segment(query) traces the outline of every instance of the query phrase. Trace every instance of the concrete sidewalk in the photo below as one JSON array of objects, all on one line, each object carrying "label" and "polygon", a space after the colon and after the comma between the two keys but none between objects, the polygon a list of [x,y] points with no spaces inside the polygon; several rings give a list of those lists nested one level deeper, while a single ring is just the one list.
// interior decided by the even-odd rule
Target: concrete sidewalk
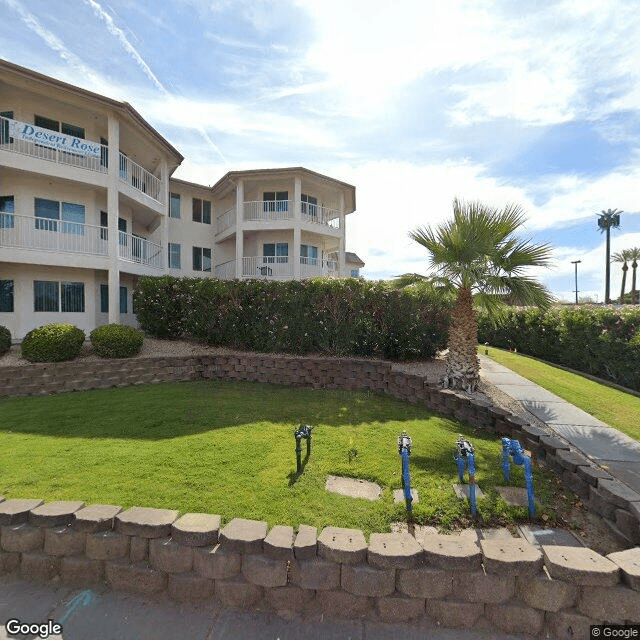
[{"label": "concrete sidewalk", "polygon": [[415,624],[389,624],[378,622],[355,620],[328,620],[317,614],[285,620],[272,613],[233,611],[214,604],[200,606],[179,604],[166,598],[148,598],[109,591],[83,590],[29,583],[15,576],[3,576],[0,586],[0,640],[12,638],[35,638],[35,635],[7,635],[5,625],[10,618],[17,618],[22,622],[43,624],[50,620],[62,622],[62,634],[48,636],[52,640],[390,640],[398,638],[409,640],[523,640],[526,636],[502,634],[488,630],[469,631],[441,629],[429,623]]},{"label": "concrete sidewalk", "polygon": [[583,454],[640,495],[640,443],[539,386],[497,363],[486,356],[480,355],[481,375],[505,393],[517,400],[532,414],[545,423],[552,432],[564,439]]}]

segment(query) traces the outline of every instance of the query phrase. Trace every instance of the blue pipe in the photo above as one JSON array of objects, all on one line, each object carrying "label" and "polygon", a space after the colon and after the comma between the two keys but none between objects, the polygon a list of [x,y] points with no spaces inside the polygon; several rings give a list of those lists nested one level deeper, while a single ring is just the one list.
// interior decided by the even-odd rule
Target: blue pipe
[{"label": "blue pipe", "polygon": [[410,482],[409,463],[409,452],[404,446],[401,453],[402,459],[402,480],[407,511],[412,514],[412,498]]},{"label": "blue pipe", "polygon": [[477,512],[476,494],[475,471],[475,461],[473,453],[469,453],[467,456],[469,472],[469,491],[471,512],[474,517]]},{"label": "blue pipe", "polygon": [[469,497],[472,516],[475,516],[477,512],[476,489],[475,480],[475,464],[474,449],[470,442],[460,434],[456,443],[457,449],[454,458],[458,468],[458,476],[461,483],[464,483],[464,478],[465,460],[469,470]]},{"label": "blue pipe", "polygon": [[527,493],[529,514],[530,518],[535,518],[535,503],[531,459],[523,454],[524,452],[518,440],[514,440],[504,437],[502,440],[502,466],[505,483],[509,481],[510,471],[509,457],[511,456],[514,463],[519,466],[523,466]]},{"label": "blue pipe", "polygon": [[460,457],[456,458],[455,459],[458,469],[458,475],[460,483],[464,483],[464,468],[465,466],[464,459]]}]

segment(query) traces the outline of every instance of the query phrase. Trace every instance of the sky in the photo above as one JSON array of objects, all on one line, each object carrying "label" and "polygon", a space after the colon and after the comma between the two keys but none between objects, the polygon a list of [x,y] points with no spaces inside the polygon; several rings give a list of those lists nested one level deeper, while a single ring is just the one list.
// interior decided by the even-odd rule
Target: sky
[{"label": "sky", "polygon": [[[575,299],[574,261],[578,259],[578,296],[604,301],[605,241],[597,226],[597,214],[608,209],[622,210],[620,228],[611,231],[611,253],[640,244],[640,0],[573,0],[514,2],[507,0],[112,0],[0,0],[4,29],[0,30],[0,58],[130,104],[187,158],[173,176],[211,186],[228,171],[300,165],[356,186],[357,210],[347,217],[347,250],[356,252],[366,264],[362,274],[372,280],[408,273],[428,273],[427,251],[408,237],[411,229],[438,224],[451,216],[453,197],[495,205],[520,204],[528,217],[520,236],[553,246],[553,266],[532,272],[561,300]],[[620,295],[621,264],[612,264],[611,297]]]}]

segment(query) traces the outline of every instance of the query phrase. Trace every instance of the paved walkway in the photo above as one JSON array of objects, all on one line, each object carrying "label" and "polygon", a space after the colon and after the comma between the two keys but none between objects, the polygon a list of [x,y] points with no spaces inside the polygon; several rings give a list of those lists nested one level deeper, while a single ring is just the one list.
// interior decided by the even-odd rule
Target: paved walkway
[{"label": "paved walkway", "polygon": [[481,375],[511,397],[521,402],[528,411],[547,424],[549,428],[597,464],[606,468],[609,473],[640,494],[640,443],[564,400],[485,356],[481,355]]}]

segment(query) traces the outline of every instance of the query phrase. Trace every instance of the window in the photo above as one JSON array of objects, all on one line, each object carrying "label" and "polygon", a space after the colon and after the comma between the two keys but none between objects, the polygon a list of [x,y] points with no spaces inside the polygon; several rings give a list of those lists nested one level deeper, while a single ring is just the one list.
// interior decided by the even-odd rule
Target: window
[{"label": "window", "polygon": [[180,217],[180,195],[172,193],[170,195],[170,206],[169,217],[179,219]]},{"label": "window", "polygon": [[84,312],[85,308],[84,283],[63,282],[61,285],[61,302],[62,312]]},{"label": "window", "polygon": [[192,198],[192,220],[195,222],[201,222],[207,224],[211,224],[211,202],[197,198]]},{"label": "window", "polygon": [[301,197],[301,212],[310,216],[316,218],[318,213],[317,198],[302,194]]},{"label": "window", "polygon": [[304,244],[301,244],[300,249],[300,260],[301,264],[318,265],[318,247]]},{"label": "window", "polygon": [[288,243],[268,243],[263,245],[263,262],[274,263],[272,262],[283,263],[288,263]]},{"label": "window", "polygon": [[58,220],[62,220],[60,230],[64,233],[68,233],[78,235],[84,235],[85,208],[84,205],[54,201],[39,198],[35,198],[34,207],[34,213],[36,218],[35,225],[35,229],[50,231],[59,231],[59,225]]},{"label": "window", "polygon": [[211,249],[207,248],[195,247],[194,245],[192,254],[193,258],[193,270],[196,271],[211,272]]},{"label": "window", "polygon": [[34,312],[57,312],[59,309],[59,282],[43,281],[34,281]]},{"label": "window", "polygon": [[100,309],[101,313],[108,313],[109,309],[109,293],[107,284],[100,284]]},{"label": "window", "polygon": [[263,192],[263,212],[284,212],[288,211],[288,191],[281,192]]},{"label": "window", "polygon": [[0,228],[14,228],[14,196],[0,196]]},{"label": "window", "polygon": [[180,244],[168,243],[168,260],[169,268],[180,269]]},{"label": "window", "polygon": [[[1,121],[2,124],[0,128],[0,144],[7,144],[13,143],[14,139],[9,136],[9,123],[6,119]],[[13,119],[13,111],[5,111],[0,113],[0,118]]]},{"label": "window", "polygon": [[61,123],[55,120],[36,115],[34,119],[34,124],[39,127],[59,132],[78,138],[85,139],[85,132],[84,128],[66,123]]},{"label": "window", "polygon": [[357,269],[351,269],[350,273],[351,277],[357,278],[358,276],[359,278],[359,269],[355,268]]},{"label": "window", "polygon": [[108,240],[108,214],[104,211],[100,211],[100,226],[102,227],[100,230],[100,240]]},{"label": "window", "polygon": [[119,240],[119,244],[123,246],[127,246],[127,223],[126,219],[118,218]]},{"label": "window", "polygon": [[8,313],[14,311],[14,284],[13,280],[0,280],[0,312],[4,312]]},{"label": "window", "polygon": [[120,286],[119,291],[119,302],[120,314],[124,314],[128,313],[128,294],[127,287]]},{"label": "window", "polygon": [[100,139],[101,148],[100,155],[100,165],[103,167],[108,168],[108,140],[102,137]]}]

